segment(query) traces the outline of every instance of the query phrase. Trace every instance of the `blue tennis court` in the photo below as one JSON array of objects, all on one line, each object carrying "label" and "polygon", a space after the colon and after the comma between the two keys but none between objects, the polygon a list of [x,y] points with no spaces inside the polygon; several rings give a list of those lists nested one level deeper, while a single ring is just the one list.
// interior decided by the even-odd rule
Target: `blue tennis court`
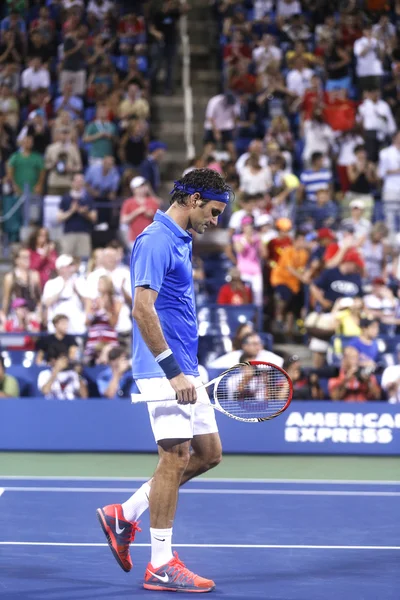
[{"label": "blue tennis court", "polygon": [[[216,581],[217,589],[211,594],[223,598],[261,598],[271,600],[309,600],[334,599],[357,600],[398,600],[400,585],[400,522],[399,518],[400,482],[199,479],[181,490],[174,536],[175,548],[191,569]],[[147,514],[141,521],[142,531],[131,551],[135,568],[127,575],[120,569],[111,554],[95,517],[95,509],[99,506],[124,500],[143,480],[38,477],[34,478],[0,477],[0,552],[1,556],[0,599],[6,600],[77,600],[151,598],[165,597],[165,593],[149,592],[141,587],[144,571],[150,555]]]}]

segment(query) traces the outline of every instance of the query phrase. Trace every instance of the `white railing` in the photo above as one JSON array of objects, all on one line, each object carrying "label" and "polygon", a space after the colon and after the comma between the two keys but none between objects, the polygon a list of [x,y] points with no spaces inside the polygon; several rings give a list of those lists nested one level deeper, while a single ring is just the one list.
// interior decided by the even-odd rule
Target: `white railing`
[{"label": "white railing", "polygon": [[[182,82],[184,109],[184,131],[187,159],[192,160],[195,156],[195,147],[193,139],[193,97],[190,78],[190,47],[188,31],[188,19],[185,13],[180,20],[180,31],[182,54]],[[184,4],[184,0],[180,1]]]}]

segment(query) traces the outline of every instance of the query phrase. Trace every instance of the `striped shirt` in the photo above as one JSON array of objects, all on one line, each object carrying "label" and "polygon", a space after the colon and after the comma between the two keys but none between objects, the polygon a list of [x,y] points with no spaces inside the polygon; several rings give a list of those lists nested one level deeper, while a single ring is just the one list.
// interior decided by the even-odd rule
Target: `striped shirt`
[{"label": "striped shirt", "polygon": [[316,192],[320,189],[328,189],[328,187],[332,182],[332,172],[328,169],[322,169],[317,171],[311,170],[306,170],[301,173],[300,180],[304,187],[307,201],[316,202]]}]

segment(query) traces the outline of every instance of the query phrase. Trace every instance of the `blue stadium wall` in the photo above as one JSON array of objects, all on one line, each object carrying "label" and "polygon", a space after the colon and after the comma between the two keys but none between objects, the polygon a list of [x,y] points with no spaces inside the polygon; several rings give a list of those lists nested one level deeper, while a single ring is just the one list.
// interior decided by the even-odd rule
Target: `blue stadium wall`
[{"label": "blue stadium wall", "polygon": [[[309,402],[294,402],[284,414],[269,422],[257,424],[240,423],[221,415],[217,416],[225,453],[359,455],[400,455],[400,406],[376,402],[357,404],[307,401]],[[109,401],[101,399],[92,399],[85,401],[48,401],[36,398],[0,399],[0,451],[96,451],[119,452],[152,452],[156,449],[149,423],[146,405],[133,406],[126,400]]]}]

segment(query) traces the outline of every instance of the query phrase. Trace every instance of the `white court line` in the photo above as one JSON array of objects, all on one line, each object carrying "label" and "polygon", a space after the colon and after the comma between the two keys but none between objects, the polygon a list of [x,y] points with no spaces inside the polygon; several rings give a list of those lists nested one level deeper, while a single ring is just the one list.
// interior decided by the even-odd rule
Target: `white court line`
[{"label": "white court line", "polygon": [[[173,547],[192,548],[206,548],[249,549],[298,549],[335,550],[379,550],[400,551],[400,546],[375,546],[329,545],[278,545],[248,544],[175,544],[174,542]],[[0,546],[30,546],[65,547],[108,547],[107,543],[71,543],[49,542],[28,542],[0,541]],[[151,543],[135,543],[135,547],[151,547]]]},{"label": "white court line", "polygon": [[[180,494],[241,495],[277,495],[300,496],[362,496],[395,497],[400,497],[400,492],[384,491],[354,491],[324,490],[287,490],[275,489],[271,490],[251,489],[229,489],[225,488],[217,489],[200,488],[194,489],[185,488],[180,490]],[[5,487],[4,491],[19,492],[82,493],[132,493],[136,488],[95,488],[73,487],[35,487],[16,486],[12,487]]]},{"label": "white court line", "polygon": [[[336,479],[332,480],[328,479],[307,479],[263,478],[216,478],[212,477],[208,478],[201,477],[195,480],[203,484],[212,483],[253,483],[312,484],[319,484],[324,485],[328,484],[337,485],[400,485],[400,481],[396,480],[358,480]],[[90,476],[40,476],[0,475],[0,480],[15,480],[38,481],[125,481],[140,482],[149,480],[149,476],[135,477],[112,477]]]},{"label": "white court line", "polygon": [[1,497],[5,490],[3,489],[5,488],[0,488],[0,497]]}]

